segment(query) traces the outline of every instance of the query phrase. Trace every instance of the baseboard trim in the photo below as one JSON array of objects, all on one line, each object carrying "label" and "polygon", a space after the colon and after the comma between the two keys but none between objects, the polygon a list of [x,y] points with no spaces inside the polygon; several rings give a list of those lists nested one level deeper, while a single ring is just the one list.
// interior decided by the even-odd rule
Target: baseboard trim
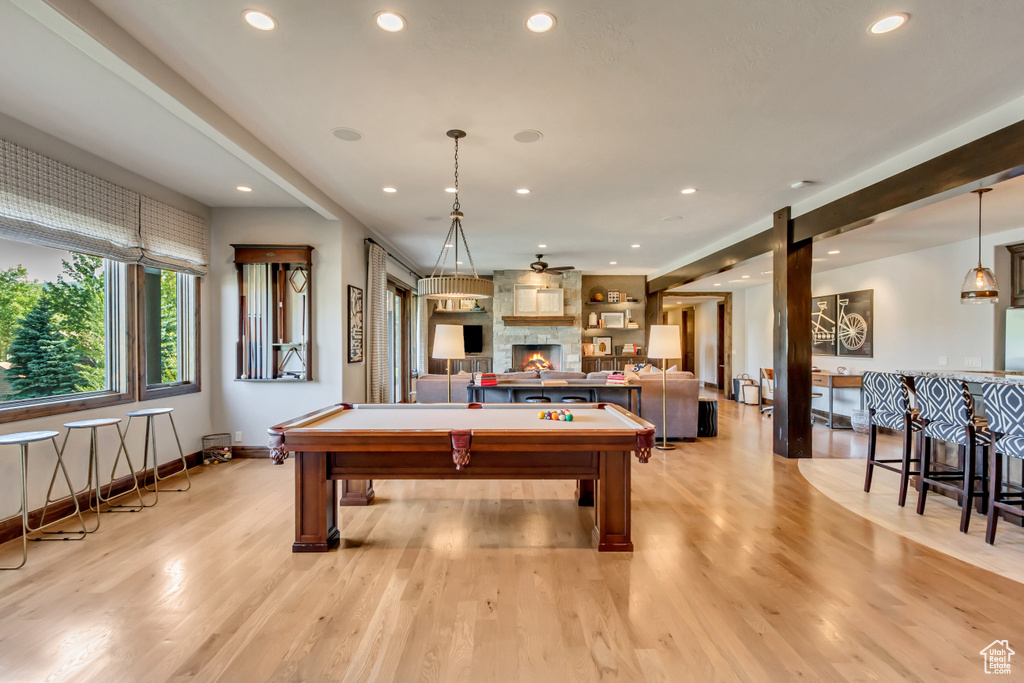
[{"label": "baseboard trim", "polygon": [[232,459],[268,459],[270,456],[270,450],[268,447],[246,446],[232,446]]},{"label": "baseboard trim", "polygon": [[[22,535],[22,520],[20,515],[0,521],[0,543],[16,539]],[[69,496],[50,505],[47,517],[53,521],[72,515],[74,511],[73,499]],[[132,489],[132,477],[127,475],[102,488],[104,499]],[[159,472],[161,479],[182,471],[180,458],[159,465]],[[185,456],[187,466],[190,470],[202,463],[202,451]],[[39,526],[42,511],[42,507],[29,512],[29,523],[33,526]],[[141,484],[153,484],[153,468],[138,474]],[[91,496],[88,492],[78,494],[79,505],[83,510],[88,506]]]}]

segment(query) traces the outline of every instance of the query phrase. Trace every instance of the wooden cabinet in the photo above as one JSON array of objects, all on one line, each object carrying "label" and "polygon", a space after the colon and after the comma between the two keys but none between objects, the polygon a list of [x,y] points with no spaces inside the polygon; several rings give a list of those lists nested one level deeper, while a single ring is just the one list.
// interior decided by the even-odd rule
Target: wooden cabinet
[{"label": "wooden cabinet", "polygon": [[634,364],[646,362],[646,357],[642,356],[585,356],[582,360],[582,369],[583,373],[613,371],[621,371]]},{"label": "wooden cabinet", "polygon": [[312,372],[309,350],[312,342],[312,247],[308,245],[257,245],[233,244],[238,286],[238,330],[236,379],[242,381],[312,381]]},{"label": "wooden cabinet", "polygon": [[[493,362],[491,357],[475,356],[451,361],[451,371],[453,375],[463,371],[471,373],[480,372],[488,373],[492,371]],[[430,359],[428,363],[428,369],[431,374],[446,374],[446,361],[441,359]]]}]

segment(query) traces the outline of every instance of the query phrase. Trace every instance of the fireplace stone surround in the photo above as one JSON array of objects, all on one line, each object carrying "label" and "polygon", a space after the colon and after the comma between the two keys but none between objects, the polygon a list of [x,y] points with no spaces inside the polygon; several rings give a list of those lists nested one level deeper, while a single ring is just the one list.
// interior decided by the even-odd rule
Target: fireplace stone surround
[{"label": "fireplace stone surround", "polygon": [[[494,270],[493,324],[492,331],[493,365],[495,373],[517,368],[513,366],[513,344],[549,344],[561,347],[561,371],[582,371],[582,298],[582,276],[580,271],[571,271],[561,274],[535,273],[531,270]],[[513,294],[515,284],[539,284],[563,290],[565,315],[573,317],[573,324],[565,326],[506,326],[502,320],[503,316],[514,316]]]}]

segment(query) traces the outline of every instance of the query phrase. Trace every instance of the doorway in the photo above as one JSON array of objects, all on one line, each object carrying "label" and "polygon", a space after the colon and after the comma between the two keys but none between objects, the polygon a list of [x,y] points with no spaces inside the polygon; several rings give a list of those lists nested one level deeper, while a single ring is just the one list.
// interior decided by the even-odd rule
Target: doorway
[{"label": "doorway", "polygon": [[408,403],[411,386],[410,340],[410,290],[395,281],[389,279],[386,297],[387,315],[388,382],[392,403]]},{"label": "doorway", "polygon": [[725,388],[725,369],[726,347],[726,337],[725,330],[726,324],[725,305],[724,301],[719,301],[717,308],[717,357],[716,388],[720,390]]}]

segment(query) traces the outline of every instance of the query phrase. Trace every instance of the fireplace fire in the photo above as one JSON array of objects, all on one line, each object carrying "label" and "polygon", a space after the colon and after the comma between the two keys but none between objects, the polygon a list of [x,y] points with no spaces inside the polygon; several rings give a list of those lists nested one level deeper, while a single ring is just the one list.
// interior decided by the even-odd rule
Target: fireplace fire
[{"label": "fireplace fire", "polygon": [[521,345],[513,345],[512,369],[517,371],[561,370],[562,350],[561,345],[545,344],[523,344]]}]

